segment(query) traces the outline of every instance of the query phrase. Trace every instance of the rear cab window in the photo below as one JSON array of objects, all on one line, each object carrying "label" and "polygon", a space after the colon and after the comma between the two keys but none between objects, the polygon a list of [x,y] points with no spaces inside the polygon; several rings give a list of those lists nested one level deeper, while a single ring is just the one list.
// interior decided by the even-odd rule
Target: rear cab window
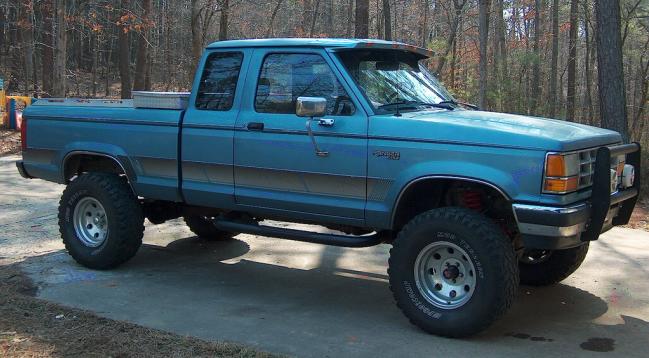
[{"label": "rear cab window", "polygon": [[238,81],[243,60],[243,53],[239,52],[217,52],[209,55],[204,66],[195,103],[196,108],[200,110],[227,111],[232,108],[235,96]]}]

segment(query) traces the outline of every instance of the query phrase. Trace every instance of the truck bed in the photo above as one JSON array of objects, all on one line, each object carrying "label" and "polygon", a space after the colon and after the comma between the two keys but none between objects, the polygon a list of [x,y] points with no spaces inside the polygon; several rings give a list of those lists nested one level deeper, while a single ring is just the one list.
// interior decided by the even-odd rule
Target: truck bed
[{"label": "truck bed", "polygon": [[[184,111],[180,110],[134,108],[132,100],[44,99],[36,102],[25,111],[24,115],[28,124],[27,149],[23,154],[26,169],[35,176],[60,183],[65,183],[66,179],[61,164],[68,155],[80,152],[107,153],[130,166],[129,170],[137,177],[136,190],[142,195],[175,201],[178,196],[178,141],[179,127]],[[148,145],[141,145],[144,140]]]}]

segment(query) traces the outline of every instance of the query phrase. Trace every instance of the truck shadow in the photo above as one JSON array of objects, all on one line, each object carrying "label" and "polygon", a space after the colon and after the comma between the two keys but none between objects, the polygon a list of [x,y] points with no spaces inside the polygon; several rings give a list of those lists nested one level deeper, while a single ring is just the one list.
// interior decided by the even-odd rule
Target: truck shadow
[{"label": "truck shadow", "polygon": [[[410,324],[394,304],[385,275],[369,272],[337,269],[336,262],[344,249],[330,248],[322,254],[320,267],[306,270],[253,261],[242,258],[251,249],[247,243],[237,239],[226,242],[208,242],[192,237],[173,241],[166,246],[144,245],[133,260],[113,271],[90,271],[76,264],[63,250],[41,256],[27,258],[20,266],[39,286],[39,297],[66,305],[94,311],[111,318],[133,321],[140,324],[208,339],[221,339],[258,342],[273,336],[270,332],[290,330],[296,342],[326,336],[321,344],[330,344],[334,341],[360,340],[375,347],[388,344],[375,335],[376,331],[388,331],[426,347],[444,342],[453,345],[460,341],[429,336]],[[575,287],[560,284],[544,288],[522,287],[512,310],[500,321],[480,336],[460,342],[482,346],[486,344],[521,344],[526,345],[565,343],[567,332],[583,332],[578,342],[570,342],[577,351],[581,349],[606,351],[629,343],[636,352],[649,351],[649,323],[639,318],[620,314],[621,324],[605,325],[594,321],[608,312],[610,306],[602,298]],[[293,345],[289,340],[280,344]],[[97,298],[87,300],[88,294]],[[273,347],[277,342],[263,346]]]}]

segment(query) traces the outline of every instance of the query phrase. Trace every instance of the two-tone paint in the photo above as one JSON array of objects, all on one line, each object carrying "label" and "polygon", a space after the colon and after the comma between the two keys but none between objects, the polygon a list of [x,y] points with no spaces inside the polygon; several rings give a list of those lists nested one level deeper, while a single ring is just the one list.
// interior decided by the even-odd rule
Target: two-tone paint
[{"label": "two-tone paint", "polygon": [[[218,42],[208,47],[201,61],[187,110],[134,109],[130,100],[111,105],[36,103],[25,111],[29,132],[23,167],[33,176],[62,183],[69,179],[65,177],[66,160],[77,153],[95,153],[114,159],[125,170],[137,195],[142,197],[293,219],[342,224],[378,229],[392,229],[398,200],[411,185],[421,180],[440,178],[458,178],[485,184],[500,192],[511,203],[565,206],[589,198],[588,190],[566,195],[541,194],[542,172],[546,153],[550,151],[569,151],[618,143],[622,139],[616,132],[572,123],[524,116],[476,111],[435,109],[396,116],[375,113],[336,56],[336,51],[366,47],[425,52],[419,49],[384,41],[308,39],[275,39]],[[336,123],[332,126],[313,126],[318,146],[330,153],[327,157],[316,155],[303,118],[294,115],[258,113],[253,105],[261,65],[266,55],[279,52],[316,54],[322,56],[351,98],[356,111],[350,116],[326,116]],[[232,109],[228,111],[200,110],[194,105],[201,71],[208,56],[216,52],[240,52],[243,60]],[[249,122],[264,122],[264,131],[252,131],[247,128]]]}]

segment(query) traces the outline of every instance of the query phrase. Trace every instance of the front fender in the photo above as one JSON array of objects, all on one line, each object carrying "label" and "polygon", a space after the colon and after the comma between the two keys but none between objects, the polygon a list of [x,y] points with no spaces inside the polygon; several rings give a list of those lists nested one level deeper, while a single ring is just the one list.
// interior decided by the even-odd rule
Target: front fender
[{"label": "front fender", "polygon": [[368,197],[367,214],[367,224],[372,227],[391,228],[393,218],[401,197],[410,185],[424,179],[445,178],[459,179],[486,184],[499,192],[508,200],[514,202],[539,202],[544,158],[545,152],[532,150],[505,148],[489,148],[477,146],[453,145],[434,143],[400,143],[398,148],[393,144],[384,142],[382,146],[372,148],[372,150],[399,151],[400,155],[398,160],[389,160],[384,157],[371,156],[368,162],[369,174],[368,186],[372,180],[390,181],[389,189],[381,202]]}]

